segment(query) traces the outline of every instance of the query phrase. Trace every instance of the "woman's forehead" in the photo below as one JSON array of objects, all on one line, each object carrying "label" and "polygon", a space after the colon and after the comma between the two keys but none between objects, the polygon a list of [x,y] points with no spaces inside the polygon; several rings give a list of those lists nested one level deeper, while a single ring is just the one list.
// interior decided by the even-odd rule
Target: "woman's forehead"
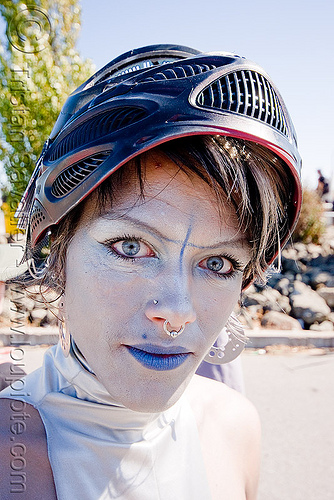
[{"label": "woman's forehead", "polygon": [[[211,211],[215,217],[223,211],[218,202],[218,198],[215,191],[211,186],[185,165],[180,166],[162,152],[154,150],[140,157],[140,171],[141,179],[139,180],[138,171],[134,162],[128,164],[110,180],[112,185],[111,192],[104,201],[102,210],[99,201],[97,191],[88,199],[83,211],[89,217],[103,216],[109,213],[121,213],[143,205],[154,206],[148,202],[155,200],[155,210],[159,204],[177,204],[184,211],[193,213],[194,209],[205,206],[207,211]],[[231,204],[226,200],[225,206],[228,212],[231,213]]]},{"label": "woman's forehead", "polygon": [[221,208],[218,203],[214,190],[203,180],[195,174],[190,175],[182,170],[171,160],[162,155],[153,155],[145,159],[145,182],[142,197],[138,180],[134,177],[132,182],[123,178],[122,187],[113,198],[113,202],[111,206],[107,204],[103,212],[94,216],[94,200],[87,204],[81,223],[90,225],[94,223],[94,227],[99,230],[99,234],[110,231],[111,227],[131,231],[135,227],[161,234],[167,240],[183,241],[185,234],[191,233],[191,244],[204,246],[213,245],[225,239],[224,235],[230,239],[241,238],[240,229],[235,210],[229,202]]}]

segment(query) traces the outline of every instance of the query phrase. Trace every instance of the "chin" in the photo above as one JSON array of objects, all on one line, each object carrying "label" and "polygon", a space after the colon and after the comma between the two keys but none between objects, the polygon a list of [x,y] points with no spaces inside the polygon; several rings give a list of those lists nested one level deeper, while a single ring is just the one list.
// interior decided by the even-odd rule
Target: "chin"
[{"label": "chin", "polygon": [[177,402],[181,395],[181,393],[178,397],[172,398],[168,401],[151,400],[151,401],[145,400],[147,401],[133,401],[125,406],[129,409],[133,411],[144,413],[159,413],[167,410],[171,407]]},{"label": "chin", "polygon": [[175,389],[169,387],[167,391],[166,388],[161,386],[153,389],[140,391],[140,388],[138,387],[135,395],[132,394],[131,397],[124,397],[120,403],[124,406],[133,411],[145,413],[159,413],[167,410],[175,404],[180,398],[184,392],[187,386],[189,381],[183,383]]}]

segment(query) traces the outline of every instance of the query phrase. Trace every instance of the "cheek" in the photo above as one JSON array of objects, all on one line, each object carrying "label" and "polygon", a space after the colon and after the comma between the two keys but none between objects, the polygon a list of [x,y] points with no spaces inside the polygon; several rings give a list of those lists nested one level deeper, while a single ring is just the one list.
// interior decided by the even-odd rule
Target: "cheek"
[{"label": "cheek", "polygon": [[137,273],[120,271],[101,263],[101,256],[95,256],[91,253],[87,256],[83,255],[74,260],[69,253],[67,280],[65,294],[65,301],[66,315],[69,328],[75,339],[84,335],[84,330],[90,332],[89,338],[105,337],[105,339],[117,338],[117,333],[120,329],[120,325],[126,326],[132,319],[135,312],[143,308],[143,290],[148,289],[143,284],[143,279]]},{"label": "cheek", "polygon": [[200,328],[205,334],[209,344],[214,342],[237,304],[241,291],[241,285],[242,277],[233,280],[229,283],[227,282],[218,288],[212,289],[208,289],[206,293],[199,298],[199,312],[197,315],[197,321]]}]

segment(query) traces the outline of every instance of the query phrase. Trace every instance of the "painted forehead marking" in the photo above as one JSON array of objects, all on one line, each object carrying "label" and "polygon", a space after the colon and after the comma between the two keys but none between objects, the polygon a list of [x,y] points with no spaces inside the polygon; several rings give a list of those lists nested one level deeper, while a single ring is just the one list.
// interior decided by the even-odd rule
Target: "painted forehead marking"
[{"label": "painted forehead marking", "polygon": [[188,242],[192,229],[193,222],[193,218],[194,216],[192,215],[189,226],[187,232],[186,236],[183,243],[180,251],[179,262],[179,269],[181,273],[182,271],[182,264],[184,252]]}]

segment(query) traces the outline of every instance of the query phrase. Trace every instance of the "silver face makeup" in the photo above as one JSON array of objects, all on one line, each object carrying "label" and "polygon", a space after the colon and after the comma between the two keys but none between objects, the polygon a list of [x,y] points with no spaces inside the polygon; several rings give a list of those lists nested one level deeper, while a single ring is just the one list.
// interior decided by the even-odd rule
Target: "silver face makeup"
[{"label": "silver face makeup", "polygon": [[[146,167],[145,200],[139,199],[137,185],[126,185],[110,211],[102,216],[94,216],[94,200],[88,201],[81,221],[68,250],[64,304],[67,325],[77,344],[93,371],[117,403],[138,411],[160,411],[172,405],[181,395],[201,361],[225,324],[239,297],[242,280],[242,271],[250,259],[250,251],[244,235],[239,232],[236,216],[230,208],[219,214],[215,197],[209,186],[197,177],[189,177],[163,156],[156,153],[148,157]],[[175,331],[185,323],[185,329],[176,341],[164,333],[163,324],[166,319]]]}]

